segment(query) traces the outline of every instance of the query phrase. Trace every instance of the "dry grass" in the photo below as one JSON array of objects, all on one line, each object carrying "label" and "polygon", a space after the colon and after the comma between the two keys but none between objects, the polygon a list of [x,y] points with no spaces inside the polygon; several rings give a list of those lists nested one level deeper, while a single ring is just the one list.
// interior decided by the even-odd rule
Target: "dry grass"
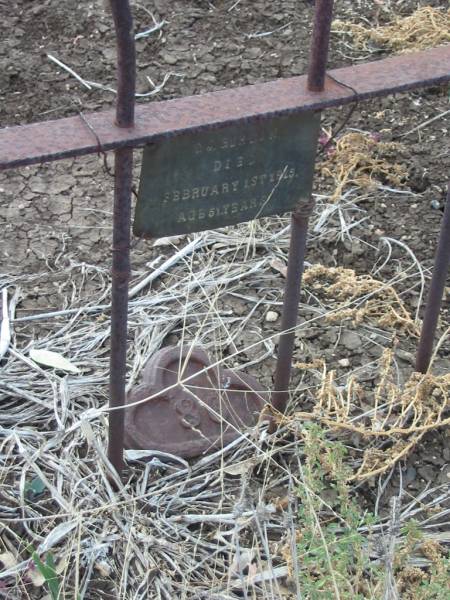
[{"label": "dry grass", "polygon": [[[329,324],[349,320],[356,326],[366,321],[385,329],[393,329],[399,332],[406,331],[417,338],[419,329],[394,287],[374,278],[370,275],[357,275],[354,270],[341,267],[325,267],[321,265],[314,265],[305,272],[304,281],[314,292],[317,297],[323,297],[332,310],[324,317]],[[348,308],[350,303],[353,308]]]},{"label": "dry grass", "polygon": [[351,187],[357,187],[363,190],[373,190],[383,183],[400,187],[404,185],[408,177],[408,172],[406,166],[398,161],[398,156],[405,152],[405,148],[401,143],[381,141],[378,135],[365,132],[348,132],[340,137],[332,148],[327,152],[327,156],[319,165],[321,174],[331,181],[333,191],[330,198],[331,202],[340,200],[347,189]]},{"label": "dry grass", "polygon": [[[343,574],[358,593],[367,598],[416,598],[418,585],[432,581],[432,568],[445,574],[442,561],[450,545],[448,522],[449,486],[424,489],[414,498],[401,488],[389,514],[379,514],[384,489],[403,459],[419,444],[424,434],[449,424],[450,375],[410,374],[401,382],[395,351],[416,341],[419,323],[409,312],[401,295],[406,285],[424,284],[423,270],[409,249],[399,244],[403,256],[391,277],[359,276],[351,269],[312,266],[304,275],[307,317],[298,327],[299,333],[311,326],[354,330],[375,346],[383,340],[384,352],[373,364],[341,371],[318,355],[298,366],[302,373],[287,417],[280,417],[280,430],[270,435],[263,422],[217,452],[188,463],[159,452],[126,451],[127,481],[115,491],[110,479],[115,477],[106,456],[110,276],[104,269],[71,261],[57,263],[52,274],[17,277],[0,274],[0,285],[26,299],[55,282],[67,298],[60,311],[15,320],[11,346],[0,369],[0,598],[48,598],[47,581],[36,570],[32,547],[43,560],[53,556],[62,598],[178,599],[199,600],[314,598],[305,594],[300,575],[305,573],[315,585],[318,578],[315,562],[318,549],[306,539],[309,533],[324,557],[332,596],[338,598]],[[170,334],[206,349],[217,364],[253,372],[271,387],[270,359],[274,356],[277,333],[266,329],[260,316],[269,308],[279,311],[288,244],[286,220],[273,219],[197,236],[196,252],[181,254],[154,277],[149,288],[147,273],[139,273],[132,285],[143,286],[130,300],[129,388],[138,382],[144,364]],[[318,198],[318,209],[312,224],[312,242],[354,239],[354,230],[367,217],[357,204],[386,182],[402,188],[407,179],[406,168],[395,160],[403,147],[360,131],[343,134],[320,167],[332,185],[332,194]],[[335,21],[335,31],[352,35],[355,46],[369,51],[372,43],[398,51],[408,51],[449,42],[449,12],[428,7],[379,29]],[[367,478],[378,484],[371,523],[365,522],[361,511],[354,514],[351,533],[357,533],[365,567],[378,567],[384,576],[371,587],[366,570],[339,572],[333,563],[349,530],[350,513],[343,510],[349,494],[354,498]],[[70,359],[81,371],[77,376],[38,366],[28,356],[31,347],[51,349]],[[328,496],[340,488],[341,504],[336,506]],[[341,527],[331,536],[327,531],[330,524]],[[373,385],[361,376],[376,374]],[[298,410],[308,400],[311,410]],[[339,454],[344,441],[348,454]],[[245,302],[244,315],[236,306]],[[315,438],[311,424],[321,433]]]},{"label": "dry grass", "polygon": [[[52,555],[66,598],[89,598],[107,591],[120,598],[234,598],[243,593],[249,598],[290,598],[300,584],[296,576],[296,530],[303,527],[296,509],[296,492],[304,483],[302,472],[305,455],[303,424],[308,420],[319,423],[327,435],[358,435],[366,449],[351,463],[355,480],[388,471],[426,431],[443,424],[448,378],[413,377],[402,390],[392,376],[390,353],[380,363],[380,381],[372,392],[362,388],[351,373],[339,384],[332,369],[317,361],[315,378],[305,389],[318,403],[309,416],[297,412],[285,422],[277,433],[269,436],[263,424],[247,432],[229,446],[189,464],[160,453],[127,451],[128,480],[117,492],[110,486],[111,468],[106,457],[108,345],[110,280],[104,269],[73,263],[59,264],[53,273],[26,279],[3,276],[1,283],[26,295],[38,285],[48,286],[53,277],[66,286],[67,300],[64,310],[15,320],[13,341],[2,369],[1,387],[1,553],[5,566],[1,575],[10,598],[42,597],[47,584],[33,563],[31,545],[42,559]],[[271,374],[263,365],[273,355],[276,334],[264,330],[254,311],[280,307],[280,286],[273,286],[285,266],[287,245],[285,221],[275,219],[200,235],[196,255],[177,251],[180,257],[159,274],[159,286],[132,296],[130,306],[129,386],[136,383],[146,359],[158,349],[168,333],[183,335],[186,343],[201,344],[219,364],[256,371],[270,387]],[[406,311],[397,289],[403,278],[386,281],[356,276],[352,270],[312,267],[305,274],[305,292],[312,300],[313,316],[299,326],[299,331],[317,323],[326,328],[339,321],[345,327],[376,327],[405,340],[416,335],[416,324]],[[64,355],[82,371],[75,376],[40,367],[27,357],[30,347],[50,349]],[[321,204],[312,226],[318,239],[350,231],[340,217],[353,218],[350,213],[332,213],[324,223]],[[426,539],[437,539],[439,518],[425,532]],[[243,314],[235,313],[235,302],[244,299],[249,310]],[[418,511],[435,501],[436,494],[420,499]],[[413,552],[407,564],[422,564]],[[380,449],[387,439],[394,450]],[[415,276],[404,268],[404,281]],[[140,273],[135,284],[145,280],[148,274]],[[402,518],[406,523],[411,515],[406,511]]]},{"label": "dry grass", "polygon": [[296,366],[304,370],[322,368],[318,374],[320,382],[313,396],[314,406],[311,412],[298,412],[293,415],[292,425],[297,428],[297,421],[315,421],[326,427],[329,435],[338,434],[340,438],[346,440],[348,447],[352,447],[350,440],[356,440],[355,451],[363,451],[362,459],[354,461],[355,454],[350,454],[350,461],[353,467],[347,481],[363,480],[386,473],[402,459],[406,458],[417,446],[426,433],[450,425],[449,409],[450,405],[450,375],[435,376],[413,373],[404,385],[400,386],[395,381],[393,370],[393,351],[385,350],[379,366],[379,370],[375,387],[369,390],[360,383],[356,377],[350,377],[344,389],[336,380],[336,371],[327,369],[325,363],[308,365],[301,363]]},{"label": "dry grass", "polygon": [[397,16],[388,24],[374,27],[347,21],[334,20],[333,25],[333,31],[340,34],[351,36],[352,42],[356,49],[364,51],[370,51],[370,44],[374,44],[379,47],[389,48],[396,52],[403,53],[421,50],[439,46],[450,42],[450,9],[425,6],[413,12],[410,16],[404,17]]},{"label": "dry grass", "polygon": [[375,327],[394,332],[394,347],[385,349],[378,363],[376,383],[368,388],[358,381],[358,376],[349,376],[344,386],[336,378],[336,369],[329,369],[322,359],[318,358],[310,364],[298,363],[297,368],[312,372],[317,380],[317,387],[311,392],[313,407],[310,412],[295,412],[294,423],[297,428],[296,419],[315,421],[326,427],[330,434],[337,433],[347,440],[356,439],[359,445],[356,449],[363,450],[362,460],[356,461],[352,458],[353,467],[349,480],[363,480],[386,473],[400,460],[406,458],[416,447],[426,432],[450,425],[448,414],[450,406],[450,374],[435,376],[430,373],[425,375],[411,373],[404,385],[398,382],[394,364],[394,351],[406,337],[417,338],[419,327],[392,285],[387,285],[369,275],[358,276],[352,269],[328,268],[316,264],[305,272],[304,282],[319,303],[325,304],[330,309],[325,317],[326,323],[350,323],[352,328]]}]

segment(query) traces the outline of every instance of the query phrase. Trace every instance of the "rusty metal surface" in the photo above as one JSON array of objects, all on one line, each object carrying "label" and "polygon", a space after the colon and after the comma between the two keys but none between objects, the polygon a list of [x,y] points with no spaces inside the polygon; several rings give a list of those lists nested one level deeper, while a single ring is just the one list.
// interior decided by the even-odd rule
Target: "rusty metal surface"
[{"label": "rusty metal surface", "polygon": [[[266,402],[265,395],[256,381],[248,375],[214,367],[205,372],[201,372],[211,364],[205,352],[198,348],[167,347],[157,352],[148,362],[143,373],[143,382],[129,393],[127,401],[129,406],[125,412],[125,446],[132,449],[156,450],[187,458],[191,458],[224,446],[240,435],[244,428],[255,425]],[[155,394],[156,397],[135,406],[131,405]],[[177,385],[183,379],[190,378],[186,383]]]},{"label": "rusty metal surface", "polygon": [[433,350],[433,346],[441,307],[444,294],[446,281],[450,267],[450,181],[449,183],[446,204],[442,221],[439,239],[434,263],[430,288],[428,295],[418,348],[417,352],[415,370],[421,373],[426,373],[429,367]]},{"label": "rusty metal surface", "polygon": [[320,114],[308,113],[289,115],[243,125],[231,125],[215,130],[187,132],[174,138],[149,145],[144,150],[139,191],[134,224],[134,233],[139,236],[156,237],[175,235],[212,229],[290,211],[298,204],[309,201],[312,189],[317,142],[320,126]]},{"label": "rusty metal surface", "polygon": [[117,82],[116,125],[121,128],[129,128],[134,126],[135,100],[136,62],[136,56],[132,16],[128,0],[110,0],[110,2],[115,29],[117,50]]},{"label": "rusty metal surface", "polygon": [[[285,412],[289,398],[289,385],[291,376],[295,338],[295,329],[298,319],[301,285],[304,266],[309,219],[309,215],[292,213],[291,222],[291,236],[288,259],[287,275],[285,285],[281,327],[282,333],[279,340],[274,385],[274,390],[271,397],[271,402],[275,409],[281,412]],[[311,202],[311,212],[313,207],[313,202]]]},{"label": "rusty metal surface", "polygon": [[[271,399],[272,404],[279,412],[285,412],[288,402],[295,341],[295,331],[298,319],[301,285],[304,268],[309,219],[314,206],[314,202],[310,194],[309,203],[297,206],[291,217],[291,231],[286,282],[285,281],[284,298],[282,312],[281,330],[278,347],[278,352],[274,383],[274,388]],[[330,31],[333,8],[333,0],[316,0],[315,17],[309,61],[308,78],[308,88],[318,95],[324,89]],[[271,432],[276,428],[273,420],[270,425]]]},{"label": "rusty metal surface", "polygon": [[[133,148],[118,148],[115,153],[115,178],[113,219],[112,290],[111,294],[110,373],[109,379],[110,407],[116,409],[109,413],[108,446],[108,457],[120,478],[123,470],[124,424],[124,409],[117,409],[125,406],[125,402],[128,307],[128,290],[130,274],[131,198],[133,157]],[[128,0],[110,0],[117,38],[118,90],[116,110],[116,123],[118,127],[133,127],[135,86],[135,51],[131,11]]]},{"label": "rusty metal surface", "polygon": [[185,131],[224,125],[269,116],[323,109],[348,103],[355,99],[360,100],[426,86],[441,84],[450,80],[450,45],[438,48],[330,71],[330,76],[358,91],[356,96],[349,89],[326,77],[324,91],[319,93],[307,90],[307,76],[285,79],[228,90],[138,106],[135,117],[135,129],[114,127],[114,115],[112,111],[100,112],[86,115],[86,122],[79,116],[0,130],[0,169],[9,168],[96,152],[98,148],[95,132],[104,150],[110,150],[125,146],[137,146]]},{"label": "rusty metal surface", "polygon": [[327,64],[330,34],[333,12],[333,0],[316,0],[313,32],[311,44],[307,85],[309,90],[315,92],[320,92],[324,89],[326,66]]},{"label": "rusty metal surface", "polygon": [[112,281],[111,298],[110,365],[109,379],[110,407],[117,408],[109,413],[108,445],[108,458],[120,476],[123,468],[124,410],[117,410],[118,407],[124,407],[126,400],[126,366],[127,344],[128,314],[128,291],[130,275],[131,200],[133,149],[129,148],[123,148],[115,151],[115,178],[113,220],[113,245],[111,277]]}]

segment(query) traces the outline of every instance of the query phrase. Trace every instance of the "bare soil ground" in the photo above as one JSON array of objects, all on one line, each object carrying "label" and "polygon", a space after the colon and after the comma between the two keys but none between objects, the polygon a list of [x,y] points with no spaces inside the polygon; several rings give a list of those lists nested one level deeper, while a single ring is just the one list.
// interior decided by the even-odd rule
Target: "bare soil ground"
[{"label": "bare soil ground", "polygon": [[[371,274],[393,285],[413,320],[422,314],[450,172],[448,89],[437,88],[369,101],[357,107],[342,132],[366,132],[387,143],[398,142],[403,146],[387,158],[403,167],[409,176],[398,186],[381,177],[373,187],[348,189],[340,202],[340,211],[331,211],[329,202],[336,185],[322,170],[324,156],[319,163],[314,191],[317,203],[308,250],[308,263],[352,268],[359,275]],[[0,284],[22,289],[17,311],[15,346],[24,350],[35,340],[53,339],[53,320],[19,321],[27,316],[88,304],[93,297],[99,305],[107,301],[111,240],[112,183],[99,158],[90,157],[0,173]],[[144,103],[301,74],[306,72],[313,7],[310,1],[187,0],[143,0],[133,5],[137,33],[162,22],[160,30],[137,41],[138,92],[155,94],[138,100]],[[12,5],[0,0],[4,34],[0,43],[0,126],[15,125],[103,109],[114,104],[114,93],[85,87],[47,57],[56,57],[87,80],[115,87],[115,46],[110,16],[103,1],[18,0]],[[280,313],[287,248],[287,218],[267,220],[251,229],[253,265],[267,258],[269,263],[242,280],[230,278],[217,295],[217,311],[230,322],[234,340],[228,347],[213,324],[202,333],[200,341],[213,353],[219,344],[221,355],[233,355],[233,348],[243,349],[235,361],[270,389],[276,354],[272,341],[255,350],[252,343],[276,334],[279,324],[266,321],[267,309]],[[376,364],[386,347],[394,350],[396,381],[402,385],[412,371],[416,338],[400,330],[317,321],[298,331],[296,360],[306,363],[322,358],[343,380],[356,371],[369,386],[375,375],[368,366]],[[421,439],[420,444],[381,480],[373,478],[358,487],[360,502],[371,507],[382,489],[380,510],[387,512],[391,496],[402,486],[411,499],[428,488],[450,485],[449,429],[436,429]],[[241,243],[249,235],[245,225],[214,236],[196,258],[190,257],[155,282],[149,294],[162,294],[182,280],[187,268],[196,272],[212,267],[207,253],[217,251],[243,269],[249,252]],[[156,347],[196,338],[199,316],[187,313],[183,320],[171,317],[164,326],[159,322],[155,336],[151,326],[138,333],[137,321],[132,323],[130,353],[133,383],[139,379],[139,366]],[[420,6],[448,7],[445,1],[336,2],[336,18],[376,25],[391,21],[393,14],[408,15]],[[133,242],[133,284],[142,279],[149,269],[187,244],[186,238],[161,246],[143,240]],[[329,61],[331,68],[384,57],[390,49],[371,45],[364,52],[353,48],[346,37],[333,34]],[[85,407],[94,408],[105,402],[108,335],[107,327],[103,330],[98,364],[104,370],[87,381],[91,396]],[[10,413],[0,424],[12,428],[14,417],[25,428],[37,429],[42,421],[49,430],[60,427],[42,413],[31,423],[26,415],[15,414],[13,388],[10,379],[0,394],[9,400]],[[310,407],[314,376],[298,368],[293,379],[293,408]],[[301,323],[317,318],[317,307],[327,303],[306,285],[301,312]],[[126,594],[127,581],[105,587],[109,592],[88,590],[86,597],[165,597]],[[448,373],[450,349],[447,339],[441,346],[432,368],[437,375]],[[345,121],[349,108],[327,112],[323,117],[324,130],[335,130]],[[450,297],[447,288],[439,334],[448,327]],[[133,319],[150,319],[151,305],[142,314],[133,313]],[[40,588],[28,588],[29,597],[42,597]],[[9,537],[28,535],[28,524],[17,531]],[[56,503],[44,511],[70,510]],[[139,175],[140,153],[136,151],[136,183]],[[174,597],[207,598],[179,592]],[[144,342],[138,336],[144,331],[153,340]],[[54,378],[50,387],[61,385],[64,378]],[[107,317],[97,313],[91,317],[96,323]],[[95,427],[97,435],[102,436],[101,418]],[[264,302],[254,302],[257,294],[262,294]],[[7,481],[12,490],[20,481]],[[132,356],[137,347],[141,363]],[[191,311],[204,305],[192,303]]]}]

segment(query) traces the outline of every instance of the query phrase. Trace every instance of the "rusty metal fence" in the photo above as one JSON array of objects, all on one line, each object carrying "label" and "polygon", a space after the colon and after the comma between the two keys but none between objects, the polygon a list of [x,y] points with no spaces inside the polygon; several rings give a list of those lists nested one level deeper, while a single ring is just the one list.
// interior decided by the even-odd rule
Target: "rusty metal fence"
[{"label": "rusty metal fence", "polygon": [[[154,142],[176,138],[182,134],[217,130],[232,125],[246,126],[289,115],[295,115],[363,101],[367,99],[429,86],[441,85],[450,81],[450,46],[443,47],[334,70],[327,72],[326,67],[334,0],[316,0],[315,16],[308,74],[304,76],[156,103],[135,108],[135,52],[132,17],[128,0],[110,0],[117,39],[118,90],[116,112],[106,111],[0,130],[0,169],[7,169],[111,150],[115,152],[114,191],[110,376],[110,402],[108,456],[117,473],[122,475],[123,463],[127,333],[128,287],[130,275],[131,204],[133,149]],[[309,218],[313,207],[311,197],[294,208],[291,219],[291,236],[278,356],[271,402],[274,408],[283,412],[287,404]],[[416,370],[424,374],[429,368],[435,334],[450,261],[450,196],[449,192],[442,222],[435,262],[416,359]]]}]

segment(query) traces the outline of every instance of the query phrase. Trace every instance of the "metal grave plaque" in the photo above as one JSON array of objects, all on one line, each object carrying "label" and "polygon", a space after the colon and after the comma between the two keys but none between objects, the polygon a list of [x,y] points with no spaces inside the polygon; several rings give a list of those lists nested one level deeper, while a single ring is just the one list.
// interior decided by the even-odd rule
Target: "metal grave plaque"
[{"label": "metal grave plaque", "polygon": [[157,237],[202,231],[239,223],[266,216],[284,214],[311,197],[316,150],[320,124],[320,113],[309,112],[294,115],[280,116],[244,124],[235,124],[212,130],[189,132],[148,145],[144,149],[140,184],[133,231],[136,236]]}]

